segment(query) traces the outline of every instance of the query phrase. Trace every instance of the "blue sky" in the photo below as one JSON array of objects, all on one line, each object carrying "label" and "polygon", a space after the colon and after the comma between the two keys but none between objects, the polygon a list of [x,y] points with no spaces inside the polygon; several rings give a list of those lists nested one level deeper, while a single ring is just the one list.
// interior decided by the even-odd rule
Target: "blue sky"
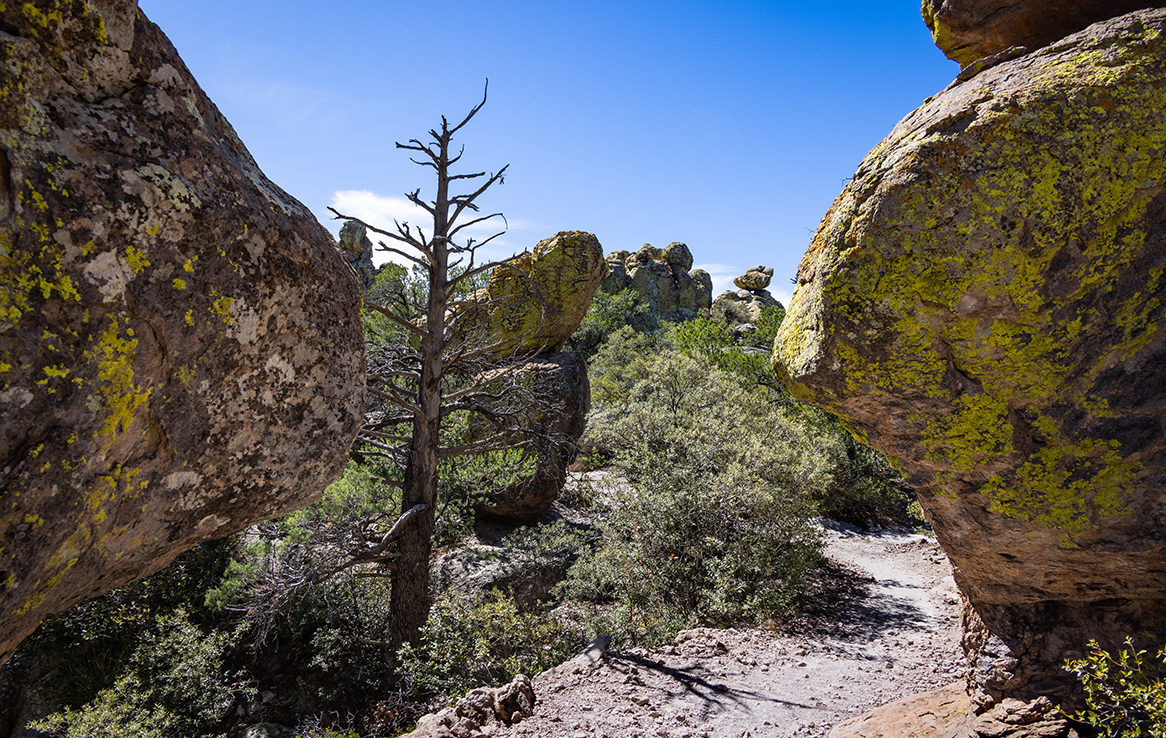
[{"label": "blue sky", "polygon": [[771,291],[785,302],[801,255],[822,216],[864,156],[902,117],[949,83],[959,69],[932,44],[915,0],[838,1],[831,3],[733,1],[462,2],[203,0],[140,0],[140,8],[167,34],[206,92],[225,114],[268,177],[306,204],[334,234],[339,230],[326,208],[337,203],[374,222],[405,215],[400,202],[406,190],[432,191],[429,170],[412,165],[393,143],[422,136],[444,116],[460,119],[480,98],[485,78],[490,80],[489,102],[462,135],[466,169],[492,171],[510,164],[505,184],[484,195],[483,208],[505,213],[510,225],[494,256],[507,256],[561,230],[591,230],[608,251],[683,241],[714,278],[717,292],[751,265],[762,264],[776,268]]}]

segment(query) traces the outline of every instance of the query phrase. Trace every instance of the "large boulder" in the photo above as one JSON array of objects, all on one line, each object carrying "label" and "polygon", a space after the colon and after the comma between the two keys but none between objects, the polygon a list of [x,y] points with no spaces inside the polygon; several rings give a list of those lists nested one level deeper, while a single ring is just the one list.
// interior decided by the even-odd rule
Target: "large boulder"
[{"label": "large boulder", "polygon": [[921,8],[924,20],[932,34],[936,44],[948,58],[966,66],[979,59],[1000,53],[1011,47],[1026,47],[1031,50],[1057,41],[1094,23],[1145,8],[1159,6],[1158,0],[923,0]]},{"label": "large boulder", "polygon": [[594,235],[580,231],[564,231],[538,243],[534,248],[512,259],[509,266],[500,266],[491,271],[487,286],[474,297],[484,309],[476,314],[485,315],[486,331],[475,339],[487,345],[497,345],[499,355],[530,355],[557,352],[574,332],[585,315],[608,270],[601,245]]},{"label": "large boulder", "polygon": [[585,431],[587,415],[590,409],[590,388],[586,363],[575,354],[562,352],[537,357],[526,363],[519,372],[518,383],[530,390],[535,410],[525,423],[525,429],[534,438],[527,450],[534,456],[534,470],[530,475],[507,487],[490,494],[475,506],[478,516],[514,522],[532,522],[544,514],[557,497],[565,482],[567,468],[575,458],[578,448],[577,443]]},{"label": "large boulder", "polygon": [[166,38],[130,0],[64,3],[36,0],[0,6],[0,338],[0,661],[46,616],[161,568],[182,550],[311,502],[339,474],[361,418],[364,380],[359,288],[326,232],[303,206],[265,178],[226,120],[204,94]]},{"label": "large boulder", "polygon": [[981,706],[1002,697],[1066,696],[1073,682],[1062,660],[1080,655],[1090,637],[1111,648],[1128,635],[1166,641],[1166,50],[1166,10],[1145,10],[1102,23],[947,89],[907,117],[869,155],[824,218],[799,268],[798,286],[775,343],[775,368],[798,398],[835,411],[858,437],[898,459],[955,567],[956,578],[984,627],[968,637]]}]

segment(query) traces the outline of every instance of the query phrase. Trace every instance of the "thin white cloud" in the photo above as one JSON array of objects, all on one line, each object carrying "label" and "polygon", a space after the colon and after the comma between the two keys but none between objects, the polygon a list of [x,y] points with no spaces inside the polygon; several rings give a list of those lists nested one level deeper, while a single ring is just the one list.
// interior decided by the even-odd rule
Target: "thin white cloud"
[{"label": "thin white cloud", "polygon": [[[340,212],[383,230],[395,232],[394,221],[414,227],[420,226],[427,237],[432,232],[432,218],[429,213],[403,197],[385,196],[366,190],[344,190],[333,192],[331,207]],[[459,236],[482,241],[501,231],[511,232],[532,228],[530,224],[518,220],[494,218],[471,226],[460,232]],[[490,242],[478,255],[478,262],[505,258],[527,247],[517,246],[504,235]],[[388,261],[409,264],[403,257],[374,248],[373,262],[378,266]],[[369,237],[375,243],[389,239],[370,232]],[[466,211],[461,220],[466,222],[479,215]],[[402,244],[389,243],[396,248]]]}]

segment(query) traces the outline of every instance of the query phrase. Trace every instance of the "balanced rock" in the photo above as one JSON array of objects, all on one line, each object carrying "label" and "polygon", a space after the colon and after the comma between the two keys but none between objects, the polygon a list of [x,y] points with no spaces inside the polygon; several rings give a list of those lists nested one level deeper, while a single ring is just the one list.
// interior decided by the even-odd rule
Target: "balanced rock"
[{"label": "balanced rock", "polygon": [[767,267],[759,265],[746,270],[746,273],[734,279],[734,284],[739,288],[744,290],[755,291],[765,290],[770,284],[774,271],[772,267]]},{"label": "balanced rock", "polygon": [[694,259],[687,245],[681,242],[673,242],[663,250],[661,259],[669,264],[677,267],[682,270],[687,271],[691,269],[693,264]]},{"label": "balanced rock", "polygon": [[981,705],[1003,697],[1066,696],[1074,680],[1061,663],[1082,653],[1091,636],[1110,649],[1128,635],[1166,641],[1166,189],[1166,10],[1144,10],[1100,24],[951,87],[905,118],[868,156],[827,213],[798,270],[798,286],[775,343],[774,366],[796,397],[837,412],[853,433],[900,461],[955,569],[957,581],[984,627],[981,635],[967,639]]},{"label": "balanced rock", "polygon": [[497,344],[501,355],[531,355],[558,351],[579,325],[609,270],[600,243],[593,234],[580,231],[564,231],[538,243],[532,251],[525,252],[510,261],[511,266],[499,266],[492,270],[487,285],[475,298],[484,309],[488,337],[480,339],[489,344]]},{"label": "balanced rock", "polygon": [[1000,53],[1011,47],[1026,47],[1031,50],[1053,43],[1092,24],[1141,9],[1161,5],[1155,0],[1009,0],[924,0],[921,8],[923,17],[937,45],[948,58],[966,66],[979,59]]},{"label": "balanced rock", "polygon": [[305,207],[266,179],[222,115],[200,89],[167,39],[131,1],[65,4],[38,0],[0,6],[4,62],[0,70],[0,244],[0,552],[0,662],[44,617],[163,567],[183,549],[310,503],[341,472],[363,410],[364,358],[359,289],[329,235]]},{"label": "balanced rock", "polygon": [[525,429],[534,439],[528,448],[535,458],[533,473],[515,484],[487,495],[475,508],[479,516],[516,522],[531,522],[541,516],[556,499],[565,481],[567,468],[575,458],[578,442],[586,428],[586,420],[590,407],[590,388],[586,364],[575,354],[563,352],[536,357],[526,363],[519,373],[519,384],[530,389],[533,396],[532,406],[538,410],[525,422]]},{"label": "balanced rock", "polygon": [[340,230],[339,247],[365,293],[372,289],[376,283],[377,270],[372,261],[373,245],[367,234],[365,226],[353,221],[346,221]]}]

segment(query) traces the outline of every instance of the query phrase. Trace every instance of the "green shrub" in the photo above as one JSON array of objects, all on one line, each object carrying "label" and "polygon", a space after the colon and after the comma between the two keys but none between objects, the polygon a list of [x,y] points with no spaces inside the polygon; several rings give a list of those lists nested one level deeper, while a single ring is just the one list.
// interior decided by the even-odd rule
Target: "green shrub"
[{"label": "green shrub", "polygon": [[635,289],[625,289],[613,295],[600,291],[596,293],[587,312],[569,341],[569,349],[590,358],[611,335],[625,326],[635,328],[644,327],[653,328],[648,306],[642,295]]},{"label": "green shrub", "polygon": [[243,673],[227,673],[224,667],[226,655],[240,640],[243,631],[203,633],[180,608],[171,615],[159,617],[130,657],[125,672],[114,681],[112,687],[100,691],[92,701],[77,709],[67,708],[31,725],[36,729],[61,738],[119,738],[130,735],[151,738],[178,738],[205,734],[217,727],[237,701],[249,702],[257,692]]},{"label": "green shrub", "polygon": [[1089,652],[1083,659],[1068,661],[1065,668],[1078,678],[1086,693],[1086,708],[1074,717],[1100,729],[1103,736],[1118,738],[1166,738],[1166,645],[1149,657],[1145,650],[1135,649],[1131,639],[1127,636],[1124,646],[1112,654],[1100,648],[1095,640],[1089,642]]},{"label": "green shrub", "polygon": [[418,690],[425,693],[442,694],[452,703],[471,689],[484,685],[497,686],[504,684],[520,673],[532,676],[571,657],[584,645],[580,634],[549,617],[542,611],[522,612],[511,597],[496,591],[480,597],[446,596],[435,602],[426,625],[422,629],[421,646],[406,645],[399,652],[401,670]]},{"label": "green shrub", "polygon": [[702,359],[667,352],[644,362],[643,377],[632,386],[624,403],[603,406],[593,414],[588,436],[615,452],[615,462],[631,483],[610,492],[602,525],[604,537],[593,553],[584,556],[571,568],[571,592],[593,602],[592,615],[620,628],[613,634],[634,641],[657,641],[699,621],[720,625],[761,621],[797,606],[806,572],[820,561],[821,538],[809,520],[814,510],[805,493],[818,475],[804,435],[765,394],[750,390],[739,376],[721,371]]}]

